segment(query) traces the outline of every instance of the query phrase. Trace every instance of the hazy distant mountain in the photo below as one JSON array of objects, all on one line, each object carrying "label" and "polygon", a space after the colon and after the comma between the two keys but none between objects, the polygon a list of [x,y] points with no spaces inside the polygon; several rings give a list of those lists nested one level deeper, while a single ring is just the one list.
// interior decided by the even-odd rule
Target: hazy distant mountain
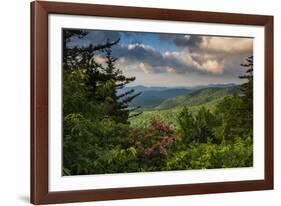
[{"label": "hazy distant mountain", "polygon": [[140,85],[135,86],[125,87],[122,89],[118,91],[121,93],[131,90],[132,89],[136,90],[134,91],[136,92],[151,91],[161,91],[171,89],[168,87],[148,87]]},{"label": "hazy distant mountain", "polygon": [[120,92],[117,93],[122,93],[127,91],[133,89],[136,91],[134,92],[151,91],[160,91],[174,89],[183,89],[196,90],[204,88],[208,88],[212,87],[219,88],[230,87],[238,85],[233,83],[229,83],[227,84],[213,84],[203,85],[191,86],[187,86],[169,87],[151,86],[142,86],[144,85],[131,86],[125,87],[118,91]]},{"label": "hazy distant mountain", "polygon": [[205,88],[224,88],[238,86],[238,85],[233,83],[230,83],[226,84],[214,84],[202,85],[190,87],[187,88],[192,88],[193,90],[197,90]]},{"label": "hazy distant mountain", "polygon": [[153,108],[155,107],[165,100],[171,98],[173,98],[180,95],[184,95],[188,94],[192,92],[192,90],[188,89],[182,89],[178,88],[180,89],[176,89],[156,90],[148,90],[142,91],[141,95],[140,95],[134,99],[130,106],[140,106],[144,108]]},{"label": "hazy distant mountain", "polygon": [[[130,90],[133,89],[137,92],[141,92],[141,95],[140,95],[133,100],[130,105],[131,106],[135,107],[136,106],[141,106],[143,110],[144,109],[152,109],[156,107],[157,109],[170,108],[170,106],[167,107],[167,106],[160,104],[171,99],[179,97],[178,100],[181,101],[180,99],[184,96],[188,95],[197,91],[214,88],[215,89],[226,88],[230,88],[237,87],[237,85],[233,84],[209,84],[211,85],[206,85],[190,87],[148,87],[140,85],[138,86],[126,87],[118,91],[118,94],[120,94]],[[170,100],[173,101],[175,100]],[[167,104],[169,103],[164,103]]]},{"label": "hazy distant mountain", "polygon": [[161,110],[165,109],[169,109],[177,107],[186,106],[196,106],[201,105],[217,100],[221,99],[227,96],[237,94],[237,95],[241,93],[240,88],[239,86],[232,86],[230,87],[215,87],[205,88],[198,90],[186,95],[177,96],[173,98],[167,99],[160,104],[155,109]]}]

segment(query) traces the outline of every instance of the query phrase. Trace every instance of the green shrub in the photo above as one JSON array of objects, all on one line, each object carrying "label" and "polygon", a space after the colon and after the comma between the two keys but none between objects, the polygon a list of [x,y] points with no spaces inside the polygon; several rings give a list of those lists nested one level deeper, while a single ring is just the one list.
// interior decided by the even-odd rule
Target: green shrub
[{"label": "green shrub", "polygon": [[199,169],[227,168],[248,167],[253,166],[253,146],[250,138],[243,140],[240,138],[236,138],[234,144],[214,144],[210,143],[204,144],[194,144],[190,147],[186,147],[185,150],[178,151],[174,153],[167,159],[166,164],[166,170],[176,170]]}]

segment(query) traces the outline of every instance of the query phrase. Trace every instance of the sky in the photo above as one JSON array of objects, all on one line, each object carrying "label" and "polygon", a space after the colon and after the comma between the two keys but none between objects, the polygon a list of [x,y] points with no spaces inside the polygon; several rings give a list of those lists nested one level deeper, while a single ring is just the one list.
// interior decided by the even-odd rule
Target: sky
[{"label": "sky", "polygon": [[[246,69],[239,65],[244,62],[246,57],[253,55],[253,38],[212,36],[183,34],[151,33],[124,31],[115,31],[87,30],[87,35],[80,39],[73,37],[67,46],[72,47],[85,47],[90,44],[95,45],[102,44],[109,40],[110,41],[120,40],[118,44],[112,47],[113,56],[117,58],[116,67],[122,70],[126,76],[133,76],[137,79],[128,86],[140,85],[149,86],[159,86],[172,87],[232,83],[241,84],[244,80],[237,78],[244,73]],[[103,54],[96,54],[95,59],[98,63],[104,63],[105,61]]]}]

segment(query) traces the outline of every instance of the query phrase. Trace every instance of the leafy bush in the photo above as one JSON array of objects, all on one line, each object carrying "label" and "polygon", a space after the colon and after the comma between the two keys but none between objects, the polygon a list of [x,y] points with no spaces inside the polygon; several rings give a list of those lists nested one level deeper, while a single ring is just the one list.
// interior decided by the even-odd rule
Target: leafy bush
[{"label": "leafy bush", "polygon": [[175,130],[168,125],[161,122],[157,120],[152,120],[150,128],[133,128],[129,134],[128,138],[124,139],[123,144],[123,148],[130,148],[135,153],[138,158],[138,167],[137,171],[154,171],[161,170],[165,160],[171,151],[172,151],[176,148],[176,144],[179,140],[175,132]]},{"label": "leafy bush", "polygon": [[166,164],[166,170],[176,170],[199,169],[227,168],[248,167],[253,166],[253,146],[250,139],[244,140],[237,138],[234,144],[214,144],[210,143],[204,144],[195,144],[180,151],[176,152],[167,159]]},{"label": "leafy bush", "polygon": [[178,117],[178,121],[180,126],[180,132],[182,137],[187,144],[192,143],[198,143],[217,142],[217,140],[215,136],[215,128],[218,124],[219,123],[216,117],[208,110],[204,107],[201,107],[195,116],[189,111],[187,107],[184,107]]},{"label": "leafy bush", "polygon": [[64,167],[67,169],[68,173],[75,174],[85,174],[108,173],[112,173],[123,170],[128,163],[127,161],[131,161],[134,157],[131,152],[118,147],[122,138],[127,135],[129,128],[127,124],[117,123],[109,118],[98,121],[91,120],[86,118],[80,114],[70,114],[64,118],[64,142],[63,146],[64,158]]}]

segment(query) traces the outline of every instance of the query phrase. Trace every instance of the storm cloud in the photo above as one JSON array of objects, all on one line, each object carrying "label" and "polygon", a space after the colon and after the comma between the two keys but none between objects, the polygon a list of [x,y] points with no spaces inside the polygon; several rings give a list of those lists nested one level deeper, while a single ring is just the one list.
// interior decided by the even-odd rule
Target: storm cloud
[{"label": "storm cloud", "polygon": [[179,46],[180,47],[187,47],[191,49],[194,48],[198,48],[202,42],[203,41],[201,36],[197,35],[178,35],[174,40],[175,45]]},{"label": "storm cloud", "polygon": [[[126,62],[131,64],[136,63],[142,65],[146,65],[147,70],[151,73],[163,73],[168,72],[173,70],[178,73],[196,72],[200,72],[192,63],[188,64],[184,61],[182,59],[178,58],[176,53],[172,53],[166,52],[163,53],[158,51],[152,47],[145,45],[136,43],[138,44],[130,44],[126,46],[117,46],[114,50],[114,55],[118,58],[122,58],[126,59]],[[166,69],[169,67],[171,69]]]}]

